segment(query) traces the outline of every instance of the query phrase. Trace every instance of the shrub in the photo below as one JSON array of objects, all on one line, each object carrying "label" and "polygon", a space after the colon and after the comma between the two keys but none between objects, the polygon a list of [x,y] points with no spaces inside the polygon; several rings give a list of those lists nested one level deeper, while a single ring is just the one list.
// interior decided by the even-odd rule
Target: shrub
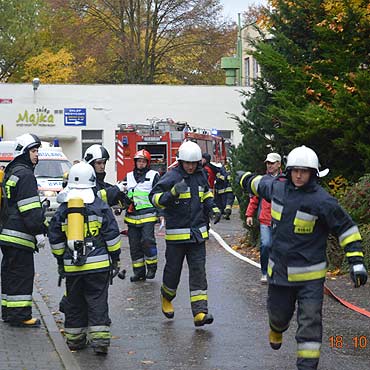
[{"label": "shrub", "polygon": [[352,217],[354,221],[360,225],[366,224],[370,224],[370,174],[367,174],[360,178],[358,182],[348,188],[344,195],[340,198],[340,202],[342,205]]}]

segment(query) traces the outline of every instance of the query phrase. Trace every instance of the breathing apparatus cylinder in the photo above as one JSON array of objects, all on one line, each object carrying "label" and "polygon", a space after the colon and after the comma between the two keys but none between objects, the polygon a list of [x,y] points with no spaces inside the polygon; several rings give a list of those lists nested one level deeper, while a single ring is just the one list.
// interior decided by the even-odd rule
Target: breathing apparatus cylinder
[{"label": "breathing apparatus cylinder", "polygon": [[84,248],[84,212],[83,214],[84,206],[84,201],[80,198],[73,198],[68,201],[68,210],[69,210],[67,218],[68,223],[67,236],[67,243],[69,248],[73,253],[73,262],[76,263],[80,254]]},{"label": "breathing apparatus cylinder", "polygon": [[3,189],[3,182],[5,174],[6,173],[2,170],[0,170],[0,210],[2,205]]}]

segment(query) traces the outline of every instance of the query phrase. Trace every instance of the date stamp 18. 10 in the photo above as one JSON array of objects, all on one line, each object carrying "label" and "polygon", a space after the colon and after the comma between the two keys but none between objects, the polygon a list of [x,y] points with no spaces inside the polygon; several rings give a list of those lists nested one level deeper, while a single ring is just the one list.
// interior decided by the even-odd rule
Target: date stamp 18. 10
[{"label": "date stamp 18. 10", "polygon": [[369,338],[365,335],[360,335],[356,336],[346,337],[342,335],[334,335],[329,337],[329,344],[330,348],[342,349],[346,348],[349,349],[362,350],[367,349],[370,345]]}]

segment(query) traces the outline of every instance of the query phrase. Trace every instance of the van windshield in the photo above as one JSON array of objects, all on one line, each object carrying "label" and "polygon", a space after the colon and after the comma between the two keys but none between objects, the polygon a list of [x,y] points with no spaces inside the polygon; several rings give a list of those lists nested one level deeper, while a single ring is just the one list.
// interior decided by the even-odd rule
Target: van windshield
[{"label": "van windshield", "polygon": [[71,164],[69,161],[65,160],[40,160],[36,166],[35,169],[34,173],[36,177],[60,178],[62,178],[64,173],[70,170]]}]

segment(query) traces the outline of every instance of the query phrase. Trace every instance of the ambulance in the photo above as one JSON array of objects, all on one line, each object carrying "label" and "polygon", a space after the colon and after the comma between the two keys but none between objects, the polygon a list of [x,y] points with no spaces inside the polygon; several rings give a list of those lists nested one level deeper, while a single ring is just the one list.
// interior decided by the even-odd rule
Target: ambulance
[{"label": "ambulance", "polygon": [[[57,194],[62,190],[63,174],[69,171],[71,164],[70,162],[63,152],[61,147],[53,146],[49,143],[43,141],[41,146],[39,149],[39,161],[35,168],[34,172],[37,182],[40,198],[41,201],[48,200],[45,214],[48,218],[52,216],[59,205],[56,200]],[[13,154],[15,146],[15,141],[0,141],[0,165],[5,167],[13,158]]]}]

